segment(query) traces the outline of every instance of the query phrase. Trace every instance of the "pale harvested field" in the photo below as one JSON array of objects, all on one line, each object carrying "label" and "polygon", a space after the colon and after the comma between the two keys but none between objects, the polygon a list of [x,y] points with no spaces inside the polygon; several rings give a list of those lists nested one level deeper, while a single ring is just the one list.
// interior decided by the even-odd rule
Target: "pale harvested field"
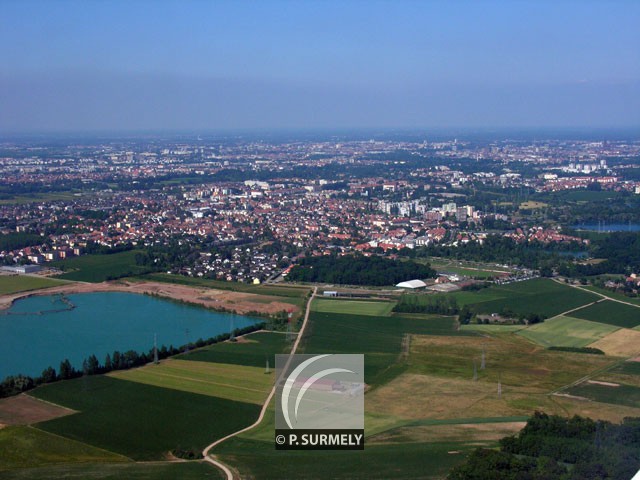
[{"label": "pale harvested field", "polygon": [[497,383],[443,378],[425,375],[403,374],[387,384],[374,390],[366,396],[366,405],[367,411],[378,414],[384,414],[407,419],[437,419],[501,417],[532,414],[536,409],[547,411],[554,407],[546,394],[517,389],[503,385],[501,399],[497,394]]},{"label": "pale harvested field", "polygon": [[151,364],[134,369],[115,371],[107,374],[112,377],[155,386],[174,389],[188,392],[257,404],[262,404],[267,396],[273,384],[275,373],[265,374],[264,368],[206,362],[168,359],[157,365]]},{"label": "pale harvested field", "polygon": [[72,283],[39,291],[17,294],[5,295],[0,297],[0,309],[6,309],[17,299],[33,295],[44,295],[84,293],[113,291],[155,295],[171,299],[198,304],[209,308],[230,310],[240,314],[256,312],[272,314],[285,310],[299,311],[299,308],[289,303],[279,301],[276,297],[247,293],[213,289],[192,287],[183,285],[155,282],[137,282],[116,281],[92,284],[84,283]]},{"label": "pale harvested field", "polygon": [[44,421],[59,417],[76,413],[74,410],[55,405],[24,394],[22,394],[0,400],[0,423],[8,425],[27,425]]},{"label": "pale harvested field", "polygon": [[366,442],[373,444],[379,443],[436,442],[495,442],[506,436],[516,434],[525,426],[527,422],[506,422],[504,423],[490,423],[443,425],[425,425],[400,427],[374,436]]},{"label": "pale harvested field", "polygon": [[625,357],[637,356],[640,352],[640,331],[629,329],[620,329],[588,345],[589,347],[598,348],[603,351],[608,355],[614,356]]}]

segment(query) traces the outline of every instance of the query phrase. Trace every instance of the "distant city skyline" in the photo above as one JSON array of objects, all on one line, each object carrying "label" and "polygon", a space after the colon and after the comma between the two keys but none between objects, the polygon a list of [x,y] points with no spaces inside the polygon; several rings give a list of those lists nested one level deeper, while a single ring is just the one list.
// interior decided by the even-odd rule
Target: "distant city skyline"
[{"label": "distant city skyline", "polygon": [[479,127],[640,127],[640,1],[522,1],[388,2],[376,1],[154,2],[4,1],[0,5],[0,130],[7,132],[169,130],[185,130]]}]

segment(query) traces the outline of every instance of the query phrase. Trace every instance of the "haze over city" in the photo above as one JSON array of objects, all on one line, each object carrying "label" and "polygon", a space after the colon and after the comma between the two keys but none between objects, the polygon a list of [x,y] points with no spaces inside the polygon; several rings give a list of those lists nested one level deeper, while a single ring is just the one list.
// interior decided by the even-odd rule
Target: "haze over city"
[{"label": "haze over city", "polygon": [[275,2],[29,2],[5,1],[0,4],[0,56],[3,66],[0,76],[0,129],[7,132],[194,130],[375,127],[632,127],[640,125],[640,3],[632,1],[454,2]]}]

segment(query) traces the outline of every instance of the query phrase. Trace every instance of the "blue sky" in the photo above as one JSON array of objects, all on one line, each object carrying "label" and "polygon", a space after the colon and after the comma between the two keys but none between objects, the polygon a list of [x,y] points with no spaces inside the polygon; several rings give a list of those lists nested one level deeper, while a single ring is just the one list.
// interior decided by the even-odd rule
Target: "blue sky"
[{"label": "blue sky", "polygon": [[418,127],[582,126],[591,127],[640,126],[640,1],[462,1],[204,1],[1,1],[0,9],[0,128],[6,131],[141,130],[267,128]]}]

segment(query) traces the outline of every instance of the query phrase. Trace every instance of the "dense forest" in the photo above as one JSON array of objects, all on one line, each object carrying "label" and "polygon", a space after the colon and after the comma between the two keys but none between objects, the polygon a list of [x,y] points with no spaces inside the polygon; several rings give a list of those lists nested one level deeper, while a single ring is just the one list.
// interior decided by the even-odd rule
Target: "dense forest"
[{"label": "dense forest", "polygon": [[13,250],[35,245],[41,245],[47,240],[38,234],[28,233],[10,233],[6,234],[0,235],[0,250],[4,251]]},{"label": "dense forest", "polygon": [[430,266],[408,261],[403,262],[375,256],[367,257],[360,255],[339,257],[334,255],[319,257],[308,257],[301,260],[289,273],[287,280],[291,281],[312,282],[320,282],[340,284],[385,286],[394,285],[400,282],[413,279],[422,279],[435,277],[436,273]]},{"label": "dense forest", "polygon": [[627,480],[633,477],[640,468],[640,418],[625,418],[622,425],[575,416],[570,419],[536,412],[517,436],[506,437],[500,440],[500,450],[494,450],[479,448],[471,454],[466,463],[453,469],[448,476],[449,480],[515,480],[519,479],[536,480]]}]

